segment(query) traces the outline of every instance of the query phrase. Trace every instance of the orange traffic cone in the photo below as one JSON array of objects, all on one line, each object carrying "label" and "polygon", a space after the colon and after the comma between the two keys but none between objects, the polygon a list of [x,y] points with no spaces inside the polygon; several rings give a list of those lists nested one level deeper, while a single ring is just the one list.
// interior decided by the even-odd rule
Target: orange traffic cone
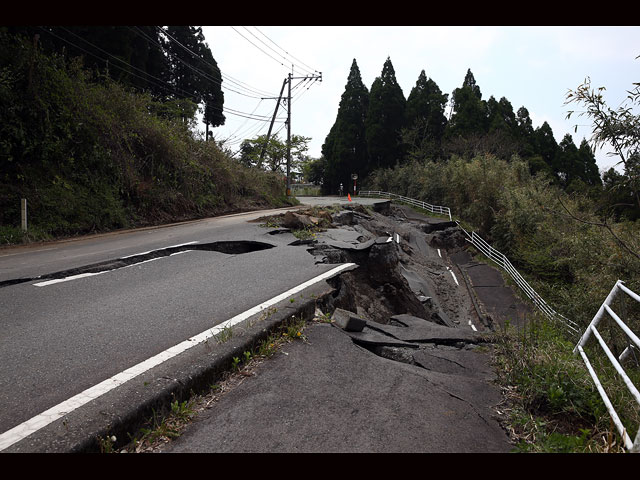
[{"label": "orange traffic cone", "polygon": [[348,196],[348,201],[351,202],[351,198],[349,193]]}]

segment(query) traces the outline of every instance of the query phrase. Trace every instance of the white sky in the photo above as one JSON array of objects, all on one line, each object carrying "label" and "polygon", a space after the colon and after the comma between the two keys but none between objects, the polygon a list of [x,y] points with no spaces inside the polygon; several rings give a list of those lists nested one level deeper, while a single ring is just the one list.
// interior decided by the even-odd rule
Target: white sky
[{"label": "white sky", "polygon": [[[606,86],[604,97],[611,108],[618,108],[635,82],[640,80],[640,27],[585,27],[527,26],[523,27],[365,26],[203,26],[205,38],[223,74],[224,108],[271,118],[277,100],[247,97],[277,96],[293,62],[296,76],[302,77],[315,70],[322,72],[322,82],[306,83],[293,91],[291,133],[311,137],[309,155],[317,159],[321,154],[321,147],[336,118],[341,96],[344,91],[352,61],[356,59],[364,84],[369,90],[375,78],[380,75],[385,61],[389,56],[406,99],[423,69],[450,98],[454,89],[460,87],[469,68],[481,90],[483,99],[507,97],[516,112],[522,106],[528,109],[535,129],[547,121],[553,130],[557,143],[567,132],[571,134],[576,145],[591,135],[591,122],[585,117],[573,116],[566,121],[567,111],[579,109],[577,104],[564,105],[568,89],[575,89],[589,76],[593,87]],[[217,140],[231,137],[229,145],[235,152],[242,140],[266,133],[270,123],[246,119],[226,112],[226,125],[213,130]],[[607,156],[608,149],[595,152],[599,167],[606,170],[617,162],[616,158]],[[234,81],[244,82],[252,92],[240,88]],[[280,139],[286,139],[286,126],[280,133]],[[278,116],[284,118],[286,114],[281,105]],[[284,124],[275,123],[274,132]],[[576,123],[583,125],[574,133]]]}]

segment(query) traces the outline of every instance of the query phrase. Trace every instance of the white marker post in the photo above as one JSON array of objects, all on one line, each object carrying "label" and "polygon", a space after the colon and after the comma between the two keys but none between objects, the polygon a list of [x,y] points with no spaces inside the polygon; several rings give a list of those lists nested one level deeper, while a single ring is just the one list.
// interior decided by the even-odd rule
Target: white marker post
[{"label": "white marker post", "polygon": [[27,201],[24,197],[21,200],[21,222],[22,230],[26,232],[27,230]]}]

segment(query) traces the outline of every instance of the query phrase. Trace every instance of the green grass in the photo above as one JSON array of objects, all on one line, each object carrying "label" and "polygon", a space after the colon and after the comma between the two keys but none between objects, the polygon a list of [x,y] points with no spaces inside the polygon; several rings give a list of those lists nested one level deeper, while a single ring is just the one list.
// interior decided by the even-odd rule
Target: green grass
[{"label": "green grass", "polygon": [[[608,412],[580,356],[573,353],[574,343],[559,326],[554,326],[542,316],[537,316],[525,331],[516,331],[512,329],[498,333],[494,353],[494,359],[498,380],[508,404],[504,409],[509,412],[508,429],[517,445],[514,451],[523,452],[623,452],[622,442],[613,425]],[[626,393],[621,380],[606,365],[606,360],[594,353],[601,380],[618,413],[634,437],[640,421],[638,410]]]}]

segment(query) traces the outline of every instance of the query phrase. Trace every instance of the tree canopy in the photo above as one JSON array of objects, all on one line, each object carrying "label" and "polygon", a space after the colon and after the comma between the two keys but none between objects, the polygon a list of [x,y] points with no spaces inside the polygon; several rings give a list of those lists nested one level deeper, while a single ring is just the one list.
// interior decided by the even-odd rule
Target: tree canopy
[{"label": "tree canopy", "polygon": [[360,72],[355,58],[351,66],[344,92],[341,97],[336,120],[325,140],[322,149],[322,154],[325,160],[324,183],[324,190],[328,192],[337,192],[340,182],[348,186],[352,172],[364,176],[369,169],[366,136],[365,121],[367,117],[369,102],[369,92],[362,81]]}]

